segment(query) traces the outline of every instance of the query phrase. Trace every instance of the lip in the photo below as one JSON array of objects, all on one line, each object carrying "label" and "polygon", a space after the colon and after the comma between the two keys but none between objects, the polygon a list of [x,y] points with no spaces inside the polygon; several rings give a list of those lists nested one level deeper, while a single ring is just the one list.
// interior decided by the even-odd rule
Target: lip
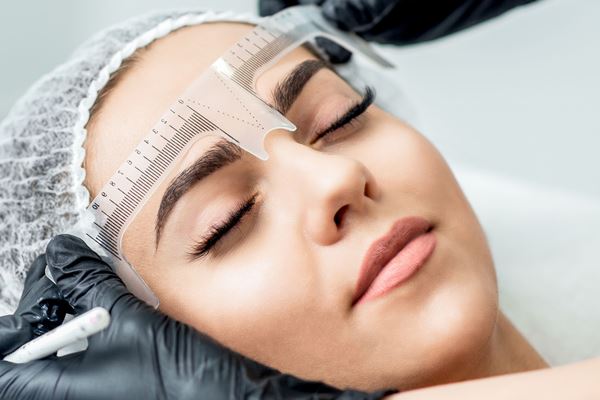
[{"label": "lip", "polygon": [[[395,221],[387,233],[373,242],[366,252],[361,265],[352,304],[353,306],[384,294],[395,287],[408,278],[422,266],[435,248],[436,240],[433,231],[433,224],[421,217],[415,216],[408,216]],[[385,268],[385,273],[381,273]]]}]

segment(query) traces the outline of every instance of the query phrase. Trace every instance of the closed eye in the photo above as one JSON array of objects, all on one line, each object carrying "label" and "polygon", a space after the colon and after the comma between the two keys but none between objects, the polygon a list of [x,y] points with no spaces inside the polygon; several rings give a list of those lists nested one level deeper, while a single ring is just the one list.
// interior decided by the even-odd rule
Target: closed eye
[{"label": "closed eye", "polygon": [[340,117],[335,121],[331,125],[315,135],[315,137],[309,141],[310,146],[323,137],[349,124],[358,117],[363,114],[370,105],[374,102],[375,96],[375,92],[371,86],[366,86],[364,94],[362,98]]},{"label": "closed eye", "polygon": [[255,194],[251,197],[243,201],[236,207],[234,211],[230,213],[224,222],[218,223],[210,226],[207,233],[193,245],[192,251],[188,253],[190,261],[194,261],[207,255],[212,250],[219,240],[229,233],[253,207],[256,201],[257,194]]}]

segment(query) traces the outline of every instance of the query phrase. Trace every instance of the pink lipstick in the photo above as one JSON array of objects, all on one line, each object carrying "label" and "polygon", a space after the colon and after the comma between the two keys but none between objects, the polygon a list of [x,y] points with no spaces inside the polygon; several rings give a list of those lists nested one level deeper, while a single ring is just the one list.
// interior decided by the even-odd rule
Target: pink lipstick
[{"label": "pink lipstick", "polygon": [[434,251],[436,244],[436,239],[432,224],[422,217],[412,216],[403,218],[395,222],[386,234],[372,243],[366,253],[361,266],[353,300],[354,305],[379,297],[393,289],[412,276],[427,260]]}]

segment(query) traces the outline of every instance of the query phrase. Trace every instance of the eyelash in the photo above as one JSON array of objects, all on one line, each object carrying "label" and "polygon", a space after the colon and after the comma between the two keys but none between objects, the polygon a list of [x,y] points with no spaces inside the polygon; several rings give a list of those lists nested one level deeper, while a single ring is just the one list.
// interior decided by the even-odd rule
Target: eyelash
[{"label": "eyelash", "polygon": [[365,93],[360,101],[352,106],[343,116],[326,129],[318,134],[311,140],[309,144],[313,144],[320,139],[337,130],[348,125],[352,125],[355,120],[364,113],[369,106],[373,103],[375,97],[375,93],[372,87],[368,86],[365,89]]},{"label": "eyelash", "polygon": [[207,255],[208,253],[222,237],[228,234],[230,230],[237,226],[240,220],[249,213],[255,204],[257,196],[257,194],[255,194],[250,197],[240,202],[237,206],[234,211],[229,213],[224,222],[211,225],[208,229],[208,232],[198,241],[193,246],[192,251],[188,253],[191,261],[201,258]]},{"label": "eyelash", "polygon": [[[192,251],[188,253],[191,262],[207,255],[219,241],[222,238],[228,234],[252,209],[256,202],[257,195],[256,193],[238,204],[234,211],[229,214],[222,223],[214,224],[210,226],[207,233],[199,240],[193,244]],[[337,130],[353,123],[356,118],[360,117],[373,102],[375,97],[375,93],[372,87],[367,86],[362,99],[348,110],[343,116],[322,132],[317,134],[310,142],[311,145],[320,139]]]}]

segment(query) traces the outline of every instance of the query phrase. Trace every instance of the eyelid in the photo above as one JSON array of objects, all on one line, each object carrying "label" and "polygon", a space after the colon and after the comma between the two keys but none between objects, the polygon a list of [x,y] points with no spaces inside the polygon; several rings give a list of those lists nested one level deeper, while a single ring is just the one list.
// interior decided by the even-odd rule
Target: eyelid
[{"label": "eyelid", "polygon": [[326,128],[310,136],[309,145],[313,145],[315,143],[322,137],[346,125],[356,118],[362,115],[370,105],[374,102],[376,91],[370,86],[366,86],[364,96],[355,103],[340,117],[333,122]]},{"label": "eyelid", "polygon": [[240,222],[254,207],[258,193],[256,193],[251,196],[241,201],[222,221],[211,225],[206,232],[199,240],[195,240],[192,246],[191,251],[187,253],[190,263],[207,255],[221,239],[230,233],[230,231],[238,227]]}]

